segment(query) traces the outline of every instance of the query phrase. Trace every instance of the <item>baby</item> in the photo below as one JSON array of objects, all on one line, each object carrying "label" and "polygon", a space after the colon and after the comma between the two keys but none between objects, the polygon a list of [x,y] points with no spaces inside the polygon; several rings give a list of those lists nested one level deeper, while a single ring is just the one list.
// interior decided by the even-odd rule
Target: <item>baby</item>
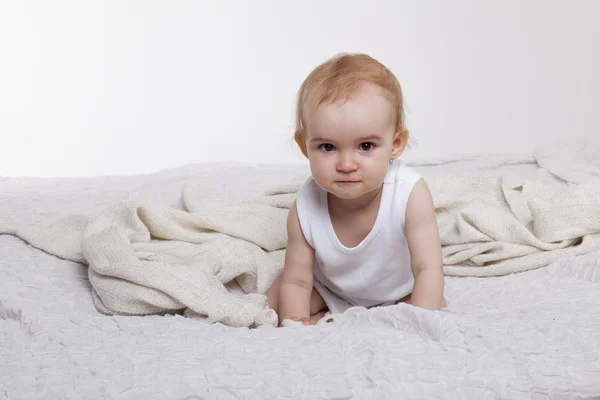
[{"label": "baby", "polygon": [[405,302],[424,309],[437,310],[445,306],[441,247],[433,201],[427,185],[420,175],[396,159],[406,148],[409,135],[404,123],[403,99],[400,85],[394,75],[381,63],[364,54],[343,54],[330,59],[311,72],[300,88],[298,96],[295,140],[303,154],[308,158],[312,176],[300,189],[287,219],[288,242],[283,273],[267,292],[269,306],[278,313],[280,323],[287,318],[312,326],[328,311],[335,314],[354,306],[375,307]]}]

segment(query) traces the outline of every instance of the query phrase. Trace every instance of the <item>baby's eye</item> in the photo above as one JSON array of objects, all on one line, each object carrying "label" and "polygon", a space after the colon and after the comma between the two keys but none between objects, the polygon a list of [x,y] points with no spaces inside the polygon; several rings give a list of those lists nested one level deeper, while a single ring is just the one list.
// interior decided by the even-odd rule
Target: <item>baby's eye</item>
[{"label": "baby's eye", "polygon": [[322,144],[318,147],[322,150],[328,152],[332,151],[336,148],[331,144],[329,144],[325,143],[327,144]]},{"label": "baby's eye", "polygon": [[364,142],[363,144],[362,142],[360,146],[361,150],[368,151],[372,149],[374,145],[370,142]]}]

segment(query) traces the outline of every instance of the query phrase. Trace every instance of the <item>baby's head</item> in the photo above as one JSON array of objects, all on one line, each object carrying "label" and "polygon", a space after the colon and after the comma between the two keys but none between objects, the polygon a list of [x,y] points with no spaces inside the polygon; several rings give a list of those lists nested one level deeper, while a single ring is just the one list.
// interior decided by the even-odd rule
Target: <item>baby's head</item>
[{"label": "baby's head", "polygon": [[408,140],[408,131],[404,124],[403,98],[400,85],[392,72],[379,62],[364,54],[343,54],[330,59],[313,70],[302,84],[298,96],[295,139],[302,152],[309,160],[314,181],[325,190],[341,198],[347,199],[356,198],[378,189],[383,181],[390,161],[402,154]]}]

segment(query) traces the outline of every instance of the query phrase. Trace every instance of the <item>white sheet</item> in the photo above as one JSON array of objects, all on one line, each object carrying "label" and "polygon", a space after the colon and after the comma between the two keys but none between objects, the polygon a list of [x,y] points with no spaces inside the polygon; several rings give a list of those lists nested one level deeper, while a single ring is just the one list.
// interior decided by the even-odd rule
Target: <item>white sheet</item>
[{"label": "white sheet", "polygon": [[[180,316],[108,317],[98,313],[93,305],[85,268],[34,249],[13,236],[0,235],[0,398],[112,398],[187,398],[192,395],[204,399],[305,398],[537,398],[570,399],[600,394],[600,256],[595,254],[558,260],[554,265],[525,273],[493,278],[446,278],[446,294],[450,306],[448,311],[431,313],[405,305],[363,311],[329,326],[249,330],[206,325]],[[190,179],[199,182],[211,202],[242,200],[236,196],[253,196],[277,184],[293,181],[307,173],[306,166],[193,165],[140,177],[116,177],[57,180],[0,178],[0,224],[57,217],[63,210],[91,212],[121,199],[139,199],[165,204],[177,204],[183,182]],[[538,168],[531,157],[514,157],[514,162],[499,166],[491,156],[448,163],[430,162],[416,167],[427,174],[464,173],[554,179],[547,171]]]}]

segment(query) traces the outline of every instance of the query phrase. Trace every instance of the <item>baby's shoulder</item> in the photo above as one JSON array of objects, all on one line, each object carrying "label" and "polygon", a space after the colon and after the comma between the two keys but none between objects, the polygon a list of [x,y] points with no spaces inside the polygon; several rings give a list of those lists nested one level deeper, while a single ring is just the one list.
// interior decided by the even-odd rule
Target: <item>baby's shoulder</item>
[{"label": "baby's shoulder", "polygon": [[297,193],[297,197],[301,196],[303,197],[310,196],[308,197],[317,196],[320,190],[322,190],[316,183],[312,176],[309,176],[306,180],[300,187]]},{"label": "baby's shoulder", "polygon": [[394,184],[397,186],[407,188],[410,190],[421,178],[422,180],[422,175],[415,170],[404,163],[400,161],[395,161],[391,168],[388,171],[385,178],[386,183]]},{"label": "baby's shoulder", "polygon": [[320,198],[322,189],[319,187],[311,176],[301,185],[296,195],[296,205],[298,213],[309,212],[314,211],[317,206],[320,202]]}]

